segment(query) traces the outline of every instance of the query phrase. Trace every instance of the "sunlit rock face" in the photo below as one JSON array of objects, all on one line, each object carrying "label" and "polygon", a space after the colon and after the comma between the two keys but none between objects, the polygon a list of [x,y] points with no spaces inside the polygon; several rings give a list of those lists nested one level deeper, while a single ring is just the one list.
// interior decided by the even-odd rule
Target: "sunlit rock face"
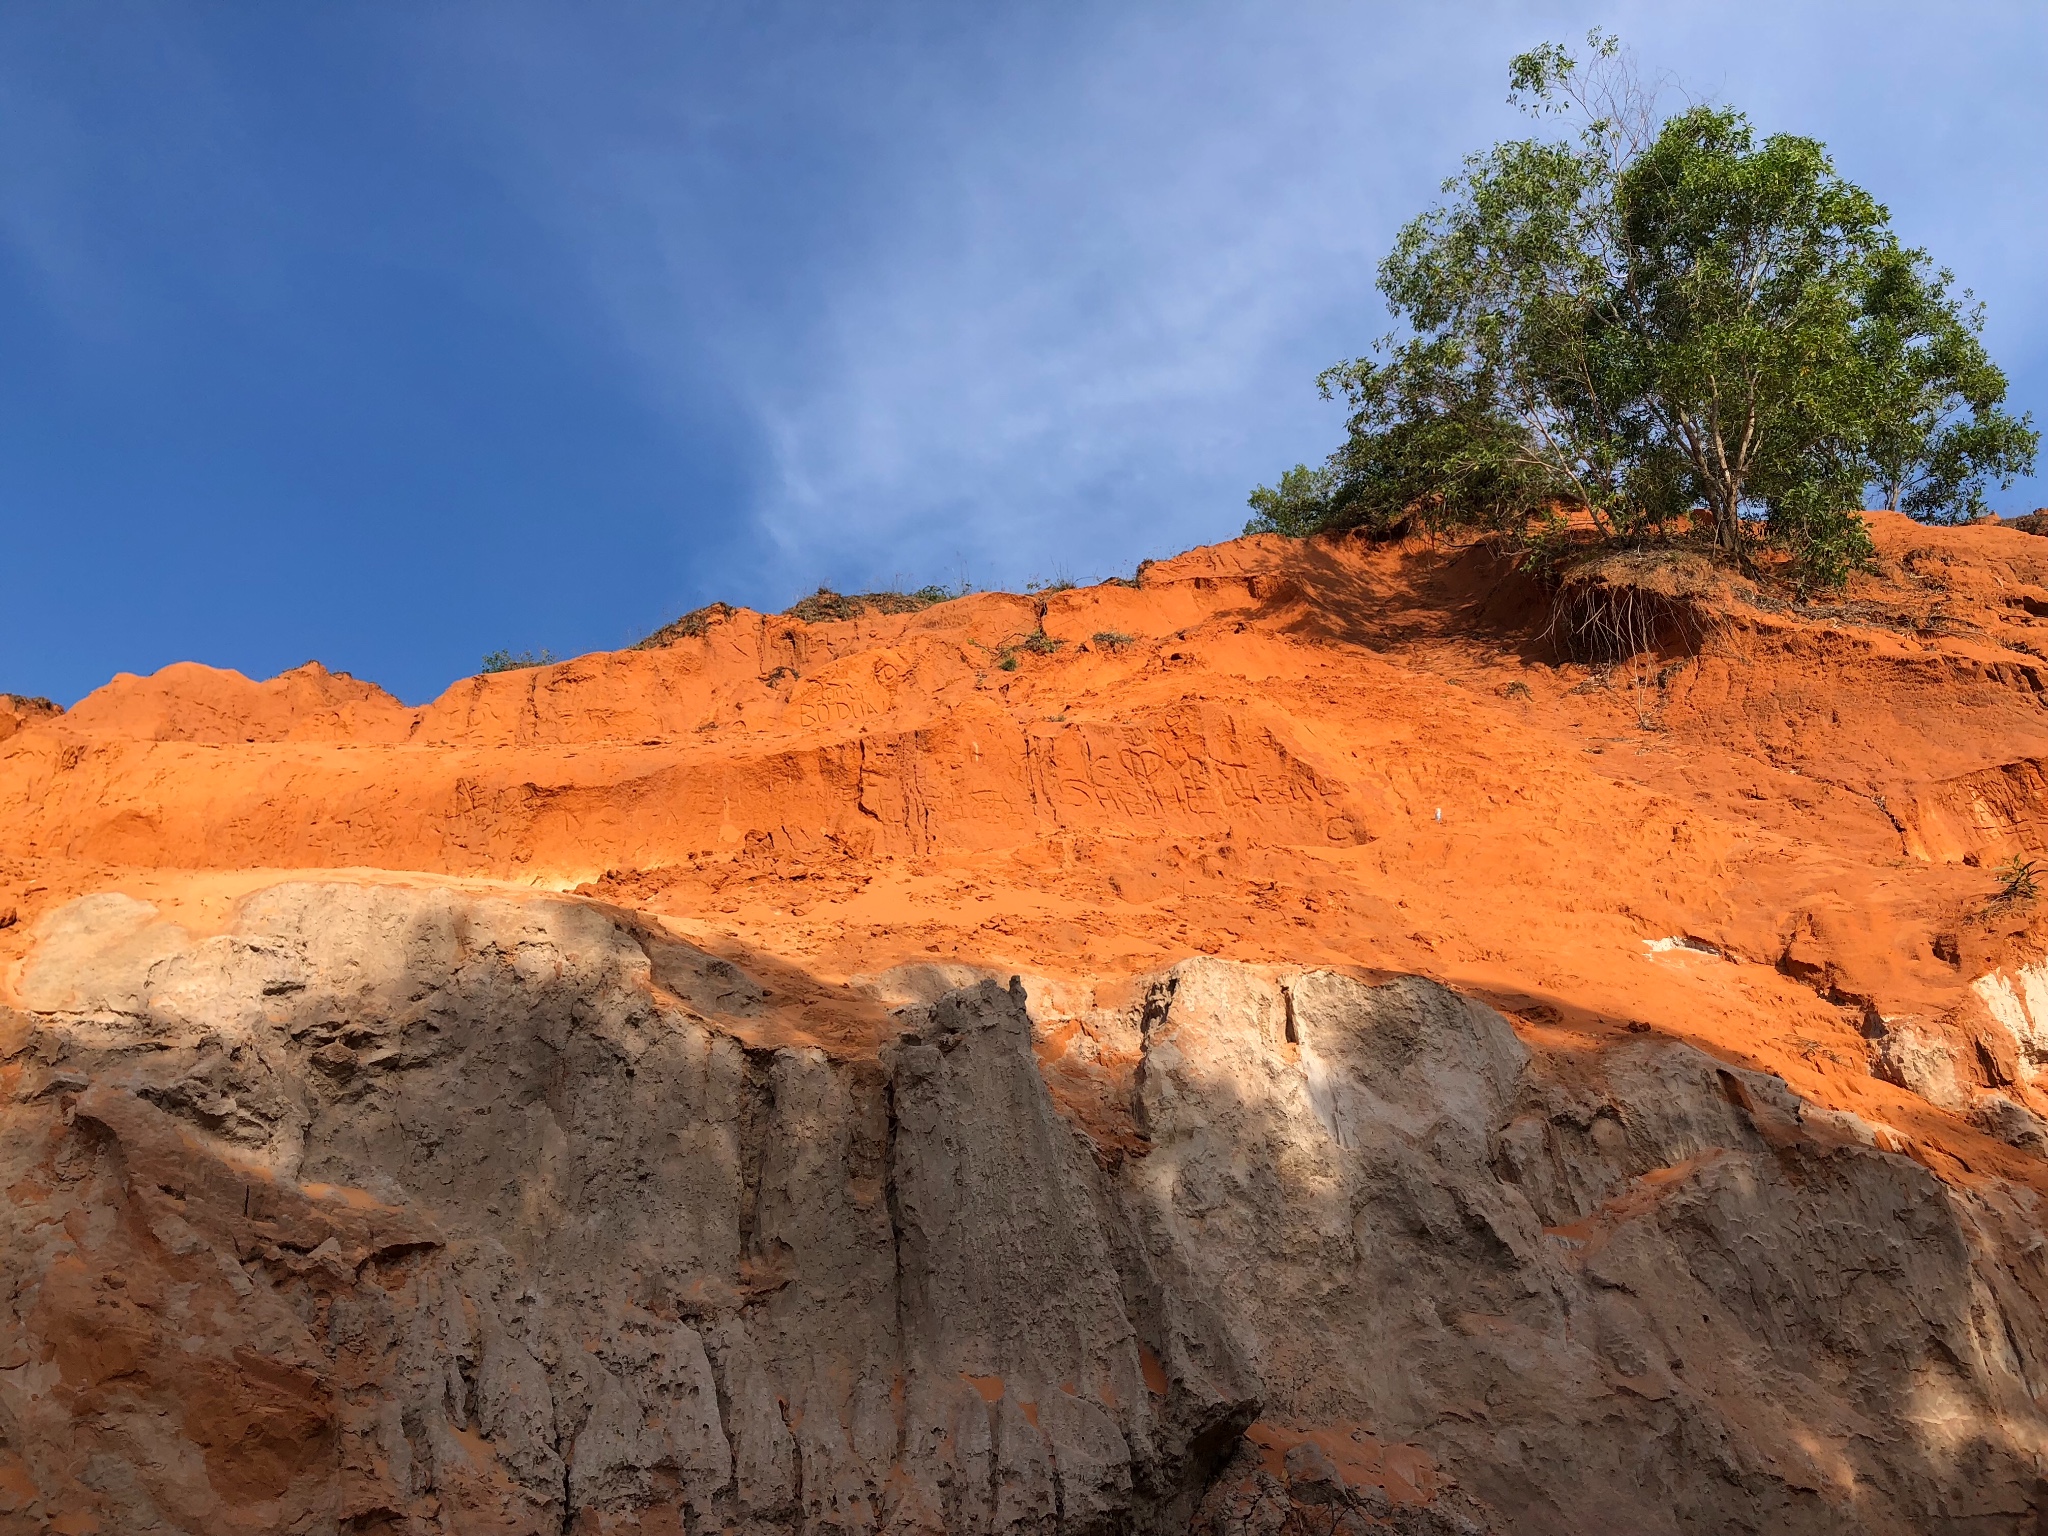
[{"label": "sunlit rock face", "polygon": [[[1883,1128],[1650,1033],[1583,1061],[1439,983],[1200,959],[1072,996],[915,967],[836,989],[685,942],[653,919],[583,898],[465,892],[441,884],[328,881],[258,889],[204,934],[131,897],[93,895],[42,917],[8,1011],[0,1516],[10,1529],[124,1532],[1328,1532],[2031,1531],[2047,1423],[2034,1400],[2048,1350],[2039,1213],[2017,1185],[1939,1179]],[[1085,1025],[1105,1072],[1075,1073],[1060,1040]]]}]

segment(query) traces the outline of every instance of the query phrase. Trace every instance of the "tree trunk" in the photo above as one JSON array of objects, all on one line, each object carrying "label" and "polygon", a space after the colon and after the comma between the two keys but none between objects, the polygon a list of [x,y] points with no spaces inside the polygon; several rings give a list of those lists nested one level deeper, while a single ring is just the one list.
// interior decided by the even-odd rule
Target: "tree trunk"
[{"label": "tree trunk", "polygon": [[1740,554],[1742,547],[1742,531],[1737,500],[1732,497],[1717,498],[1714,506],[1717,548],[1732,554]]}]

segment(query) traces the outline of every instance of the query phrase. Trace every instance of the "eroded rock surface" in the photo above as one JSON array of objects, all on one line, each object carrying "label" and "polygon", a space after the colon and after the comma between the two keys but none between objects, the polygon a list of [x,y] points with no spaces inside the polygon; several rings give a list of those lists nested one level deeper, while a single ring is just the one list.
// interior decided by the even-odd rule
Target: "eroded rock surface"
[{"label": "eroded rock surface", "polygon": [[1670,1040],[1643,1039],[1587,1067],[1533,1051],[1500,1014],[1436,985],[1192,960],[1131,989],[1130,1135],[1116,1138],[1047,1089],[1022,988],[979,982],[883,1014],[879,1051],[763,1041],[776,990],[621,910],[577,899],[481,897],[434,886],[285,884],[244,899],[223,932],[196,937],[125,896],[91,896],[44,919],[6,1021],[5,1313],[0,1313],[0,1521],[7,1529],[124,1532],[1321,1532],[2034,1531],[2048,1361],[2040,1214],[2028,1190],[1944,1184],[1866,1124]]}]

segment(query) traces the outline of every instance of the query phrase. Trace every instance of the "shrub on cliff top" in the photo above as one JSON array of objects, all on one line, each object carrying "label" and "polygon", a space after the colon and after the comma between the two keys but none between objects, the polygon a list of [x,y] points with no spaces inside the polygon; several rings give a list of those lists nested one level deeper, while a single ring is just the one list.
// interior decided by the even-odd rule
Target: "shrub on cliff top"
[{"label": "shrub on cliff top", "polygon": [[[811,623],[831,622],[857,618],[871,612],[887,615],[914,613],[967,593],[965,583],[957,593],[935,584],[909,591],[895,589],[846,595],[823,586],[783,611],[783,615]],[[723,602],[715,602],[687,613],[637,642],[632,649],[660,649],[704,635],[713,626],[731,618],[738,610]]]},{"label": "shrub on cliff top", "polygon": [[637,642],[631,649],[640,650],[666,648],[681,640],[701,637],[713,626],[731,617],[737,610],[727,603],[717,601],[690,611]]},{"label": "shrub on cliff top", "polygon": [[857,618],[870,611],[886,615],[913,613],[950,599],[954,595],[936,584],[909,592],[894,590],[844,595],[824,586],[784,611],[784,615],[810,622],[827,622]]},{"label": "shrub on cliff top", "polygon": [[1549,44],[1513,60],[1510,99],[1534,115],[1575,118],[1576,138],[1499,143],[1443,185],[1450,200],[1407,224],[1379,269],[1378,283],[1403,330],[1319,376],[1320,391],[1349,405],[1348,437],[1321,468],[1300,466],[1252,493],[1250,530],[1290,533],[1396,524],[1489,530],[1536,545],[1555,544],[1576,513],[1599,542],[1693,539],[1745,560],[1760,540],[1791,554],[1802,585],[1838,585],[1872,550],[1858,507],[1871,486],[1918,518],[1960,521],[1981,508],[1983,485],[2030,471],[2038,434],[2003,409],[2006,381],[1978,343],[1983,316],[1921,252],[1900,246],[1882,204],[1840,176],[1818,141],[1785,133],[1760,137],[1740,111],[1698,104],[1665,119],[1613,38],[1594,31],[1589,61]]}]

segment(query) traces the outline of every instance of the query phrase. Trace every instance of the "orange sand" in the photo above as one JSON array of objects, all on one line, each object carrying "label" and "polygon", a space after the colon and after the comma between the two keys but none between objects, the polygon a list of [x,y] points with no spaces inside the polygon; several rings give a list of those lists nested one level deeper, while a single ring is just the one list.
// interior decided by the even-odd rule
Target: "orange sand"
[{"label": "orange sand", "polygon": [[[0,724],[0,920],[0,978],[25,949],[37,915],[86,891],[126,890],[202,928],[248,889],[310,871],[586,891],[765,969],[833,1048],[871,1045],[883,1015],[842,983],[906,961],[944,960],[1115,987],[1187,954],[1435,977],[1510,1011],[1533,1046],[1569,1058],[1647,1028],[1782,1076],[1803,1096],[1877,1120],[1943,1176],[2044,1182],[2040,1163],[1870,1073],[1866,1027],[1905,1015],[1981,1046],[1986,1081],[2014,1077],[1968,983],[2048,952],[2035,904],[1995,904],[1994,862],[2048,846],[2048,541],[1993,525],[1939,531],[1874,514],[1883,565],[1830,610],[1715,598],[1705,646],[1603,671],[1557,661],[1539,592],[1484,548],[1245,538],[1147,567],[1140,586],[966,597],[912,615],[816,624],[742,611],[675,645],[463,680],[423,709],[313,664],[264,683],[190,663],[113,681],[61,716],[10,708]],[[1116,1084],[1097,1082],[1093,1113],[1114,1116]],[[1063,1045],[1057,1030],[1040,1043],[1056,1085]],[[1058,649],[1017,648],[1040,627]]]}]

